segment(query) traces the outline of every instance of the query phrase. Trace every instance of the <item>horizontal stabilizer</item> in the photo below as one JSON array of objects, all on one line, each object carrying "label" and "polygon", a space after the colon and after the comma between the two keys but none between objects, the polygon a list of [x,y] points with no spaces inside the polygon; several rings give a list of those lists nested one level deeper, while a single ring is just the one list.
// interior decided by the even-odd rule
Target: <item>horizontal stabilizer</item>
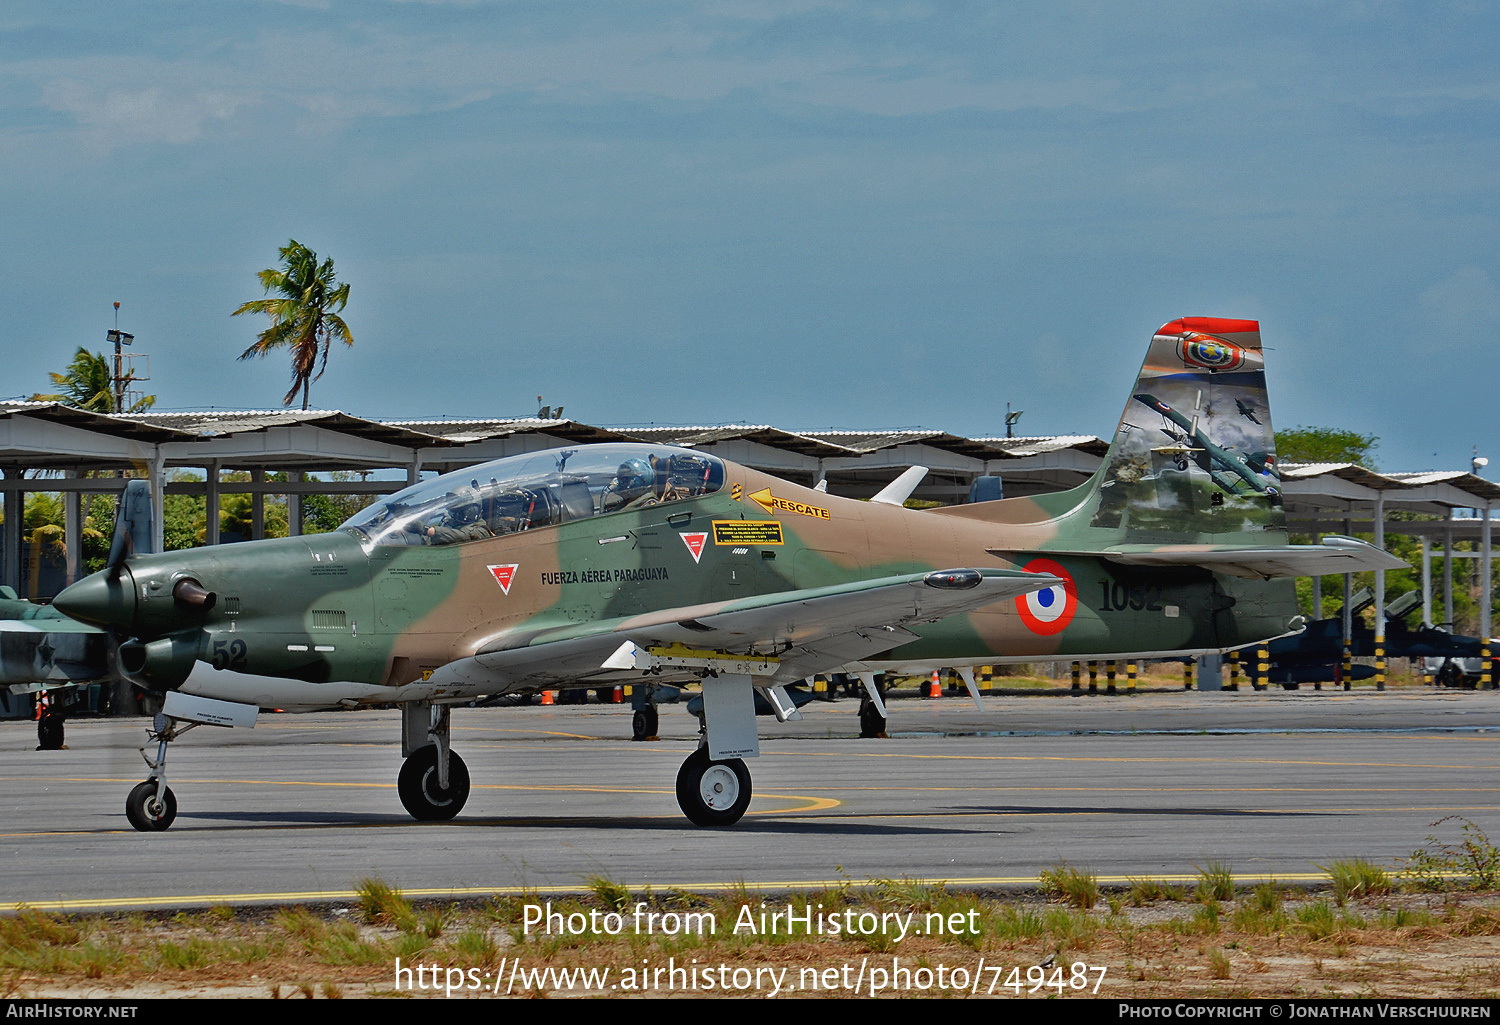
[{"label": "horizontal stabilizer", "polygon": [[[1253,546],[1169,545],[1119,545],[1095,551],[1049,551],[1038,554],[1096,557],[1121,565],[1167,567],[1200,567],[1215,572],[1252,579],[1329,575],[1378,570],[1395,570],[1408,568],[1405,562],[1366,542],[1342,536],[1328,536],[1319,545]],[[990,550],[991,554],[1010,557],[1019,553]]]},{"label": "horizontal stabilizer", "polygon": [[913,466],[905,471],[869,500],[873,503],[900,506],[907,500],[929,471],[927,467]]}]

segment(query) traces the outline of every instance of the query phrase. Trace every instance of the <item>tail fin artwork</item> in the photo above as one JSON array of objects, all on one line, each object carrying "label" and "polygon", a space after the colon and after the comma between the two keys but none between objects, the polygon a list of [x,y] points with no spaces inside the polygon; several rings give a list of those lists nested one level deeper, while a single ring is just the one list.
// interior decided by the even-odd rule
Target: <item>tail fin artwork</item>
[{"label": "tail fin artwork", "polygon": [[1085,487],[1098,500],[1079,503],[1088,510],[1087,527],[1118,533],[1115,541],[1229,543],[1253,532],[1257,543],[1285,543],[1285,524],[1258,322],[1195,317],[1174,320],[1156,331],[1102,468]]},{"label": "tail fin artwork", "polygon": [[1097,556],[1120,565],[1200,568],[1246,578],[1268,578],[1402,568],[1406,564],[1364,542],[1328,536],[1318,545],[1288,545],[1258,322],[1189,316],[1169,322],[1156,331],[1103,464],[1088,482],[1068,492],[954,507],[949,514],[1011,526],[1007,543],[988,550],[998,555],[1032,552]]}]

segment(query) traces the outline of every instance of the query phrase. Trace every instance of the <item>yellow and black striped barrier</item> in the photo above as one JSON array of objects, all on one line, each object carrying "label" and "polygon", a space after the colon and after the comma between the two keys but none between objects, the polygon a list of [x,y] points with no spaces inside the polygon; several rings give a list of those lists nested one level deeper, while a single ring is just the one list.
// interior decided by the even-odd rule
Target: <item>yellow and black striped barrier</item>
[{"label": "yellow and black striped barrier", "polygon": [[1269,651],[1267,647],[1259,646],[1256,652],[1256,671],[1253,686],[1254,690],[1261,691],[1268,689],[1269,683]]}]

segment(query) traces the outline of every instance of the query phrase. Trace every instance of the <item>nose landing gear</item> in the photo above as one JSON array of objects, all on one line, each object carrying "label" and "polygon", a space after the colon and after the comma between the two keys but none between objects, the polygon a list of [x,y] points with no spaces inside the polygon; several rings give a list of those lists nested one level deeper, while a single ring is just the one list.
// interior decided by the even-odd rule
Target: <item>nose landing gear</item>
[{"label": "nose landing gear", "polygon": [[165,782],[168,743],[199,724],[194,722],[182,723],[158,712],[148,733],[149,739],[157,743],[157,754],[154,761],[147,755],[144,747],[139,750],[151,771],[147,779],[134,787],[127,798],[125,811],[128,820],[136,830],[144,832],[164,831],[170,827],[177,813],[177,803],[174,795]]}]

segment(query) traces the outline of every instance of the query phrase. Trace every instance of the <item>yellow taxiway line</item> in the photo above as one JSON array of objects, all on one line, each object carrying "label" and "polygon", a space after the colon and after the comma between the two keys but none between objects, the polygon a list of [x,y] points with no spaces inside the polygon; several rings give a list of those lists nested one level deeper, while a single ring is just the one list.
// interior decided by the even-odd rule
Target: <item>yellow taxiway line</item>
[{"label": "yellow taxiway line", "polygon": [[[0,905],[0,912],[27,909],[54,911],[84,911],[126,907],[210,906],[215,904],[326,902],[358,901],[360,894],[358,890],[331,890],[103,898],[24,902]],[[846,877],[835,878],[710,884],[654,881],[617,884],[630,891],[642,891],[648,887],[659,892],[674,890],[705,894],[743,890],[764,893],[873,886],[898,882],[903,885],[937,885],[967,889],[1037,887],[1038,876],[1016,877],[920,878],[902,877],[898,880],[876,879],[855,882]],[[592,891],[589,885],[401,888],[400,893],[408,899],[501,896],[522,897],[584,894]],[[1329,878],[1326,872],[1292,873],[1233,874],[1235,885],[1247,886],[1263,882],[1292,883],[1323,882]],[[1104,886],[1127,886],[1141,877],[1171,883],[1194,883],[1200,878],[1199,874],[1169,873],[1146,876],[1095,876],[1097,883]]]}]

